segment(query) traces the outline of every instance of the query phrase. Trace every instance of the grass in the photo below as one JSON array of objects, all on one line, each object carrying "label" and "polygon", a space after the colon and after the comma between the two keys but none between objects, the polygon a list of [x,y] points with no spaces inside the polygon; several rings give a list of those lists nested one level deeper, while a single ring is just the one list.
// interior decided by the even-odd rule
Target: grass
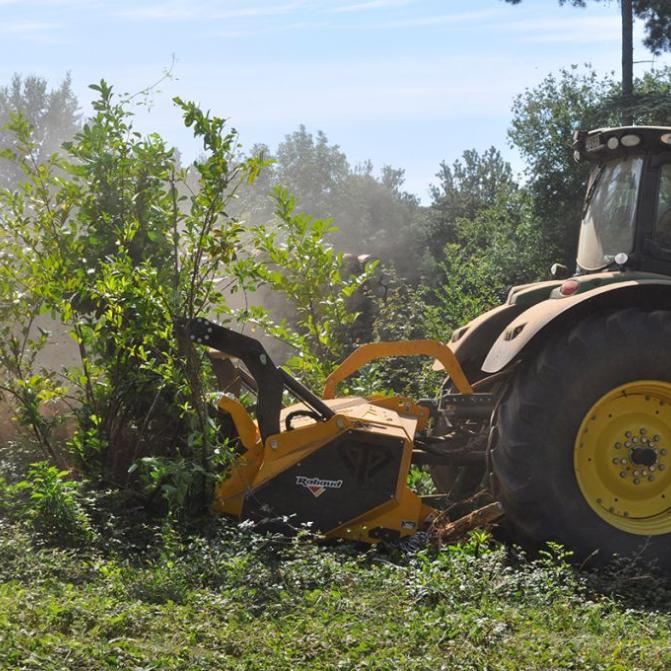
[{"label": "grass", "polygon": [[671,665],[670,618],[671,587],[665,580],[651,576],[642,581],[624,567],[600,574],[580,573],[570,567],[557,547],[535,562],[517,561],[502,547],[476,534],[464,547],[414,553],[357,552],[349,546],[321,547],[308,540],[263,536],[221,522],[208,536],[182,541],[168,528],[153,546],[142,550],[72,550],[35,546],[35,537],[17,524],[0,525],[0,668],[42,671],[122,669],[143,670],[186,670],[381,669],[538,670],[571,669],[609,671],[669,669]]}]

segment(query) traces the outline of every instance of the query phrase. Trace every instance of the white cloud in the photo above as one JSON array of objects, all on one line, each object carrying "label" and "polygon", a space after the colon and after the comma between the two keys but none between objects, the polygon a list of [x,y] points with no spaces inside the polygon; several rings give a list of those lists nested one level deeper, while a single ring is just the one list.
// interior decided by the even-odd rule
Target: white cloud
[{"label": "white cloud", "polygon": [[25,38],[42,38],[47,35],[51,35],[56,31],[62,27],[59,24],[46,22],[16,20],[18,21],[8,21],[0,24],[0,34]]},{"label": "white cloud", "polygon": [[[548,44],[564,43],[569,44],[596,44],[608,42],[619,42],[621,38],[621,26],[620,17],[615,14],[597,17],[585,17],[578,12],[572,16],[552,21],[541,19],[532,19],[500,24],[495,29],[502,32],[510,32],[527,33],[521,40],[527,43]],[[634,41],[642,41],[645,35],[644,24],[640,21],[636,21],[634,25]]]},{"label": "white cloud", "polygon": [[449,14],[422,16],[385,22],[377,25],[376,27],[383,28],[419,28],[466,22],[474,22],[485,19],[492,18],[500,14],[500,10],[483,10],[479,11]]},{"label": "white cloud", "polygon": [[226,30],[213,32],[211,36],[229,39],[244,39],[266,35],[287,32],[309,30],[325,30],[329,28],[329,23],[318,21],[301,21],[284,24],[278,24],[270,25],[260,28],[254,28],[235,30]]},{"label": "white cloud", "polygon": [[223,20],[241,18],[253,18],[279,16],[289,14],[302,7],[306,4],[306,0],[298,0],[283,4],[269,3],[250,6],[246,4],[240,5],[233,5],[223,9],[219,8],[219,3],[177,0],[170,3],[162,2],[143,7],[135,6],[115,10],[112,15],[139,20],[164,20],[168,21],[191,20]]},{"label": "white cloud", "polygon": [[347,13],[383,9],[406,6],[415,1],[413,0],[368,0],[368,1],[349,4],[337,7],[330,10],[333,13]]}]

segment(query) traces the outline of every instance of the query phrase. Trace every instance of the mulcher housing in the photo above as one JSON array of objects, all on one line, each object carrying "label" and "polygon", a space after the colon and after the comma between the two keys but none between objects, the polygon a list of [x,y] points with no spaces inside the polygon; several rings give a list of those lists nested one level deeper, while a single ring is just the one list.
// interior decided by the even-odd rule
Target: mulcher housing
[{"label": "mulcher housing", "polygon": [[[446,346],[434,341],[375,343],[359,347],[328,379],[321,399],[281,368],[277,368],[260,342],[203,319],[189,321],[188,328],[192,340],[242,360],[255,380],[258,397],[255,422],[238,400],[224,395],[219,402],[219,410],[231,417],[241,448],[226,478],[217,486],[213,506],[214,511],[242,519],[251,519],[268,527],[289,530],[308,524],[328,538],[342,538],[370,543],[397,540],[415,533],[429,524],[437,512],[408,488],[407,479],[411,463],[428,459],[441,463],[450,461],[451,453],[437,450],[438,441],[421,450],[421,436],[426,435],[433,404],[419,404],[406,397],[333,398],[337,384],[368,362],[382,357],[426,355],[438,358],[456,381],[460,391],[471,397],[472,390],[452,352]],[[286,408],[282,405],[285,392],[299,402]]]}]

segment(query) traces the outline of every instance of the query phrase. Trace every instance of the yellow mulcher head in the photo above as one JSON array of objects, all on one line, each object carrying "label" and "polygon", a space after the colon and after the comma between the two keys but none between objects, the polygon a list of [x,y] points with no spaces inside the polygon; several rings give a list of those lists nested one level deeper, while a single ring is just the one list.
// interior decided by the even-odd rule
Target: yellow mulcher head
[{"label": "yellow mulcher head", "polygon": [[[400,539],[425,527],[437,513],[407,487],[407,478],[413,455],[415,433],[425,429],[429,419],[429,409],[403,397],[332,398],[336,384],[370,360],[384,356],[427,354],[438,357],[454,374],[465,394],[470,388],[451,351],[445,346],[433,341],[376,343],[359,348],[328,380],[322,400],[273,362],[259,341],[199,318],[188,323],[188,329],[193,340],[241,359],[255,379],[258,388],[257,421],[253,420],[238,400],[223,396],[218,408],[231,417],[239,438],[240,450],[229,472],[216,488],[213,511],[238,518],[254,520],[268,527],[286,530],[309,523],[327,538],[342,538],[370,543]],[[282,397],[285,389],[300,402],[283,409]]]}]

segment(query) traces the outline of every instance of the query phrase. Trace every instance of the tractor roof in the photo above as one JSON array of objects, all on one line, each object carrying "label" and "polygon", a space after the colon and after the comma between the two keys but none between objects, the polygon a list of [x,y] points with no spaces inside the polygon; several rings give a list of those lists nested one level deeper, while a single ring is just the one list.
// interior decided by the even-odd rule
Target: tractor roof
[{"label": "tractor roof", "polygon": [[671,151],[671,127],[657,126],[626,126],[611,128],[601,128],[589,131],[575,131],[573,147],[576,161],[585,160],[597,162],[601,162],[610,160],[633,153],[656,153]]}]

